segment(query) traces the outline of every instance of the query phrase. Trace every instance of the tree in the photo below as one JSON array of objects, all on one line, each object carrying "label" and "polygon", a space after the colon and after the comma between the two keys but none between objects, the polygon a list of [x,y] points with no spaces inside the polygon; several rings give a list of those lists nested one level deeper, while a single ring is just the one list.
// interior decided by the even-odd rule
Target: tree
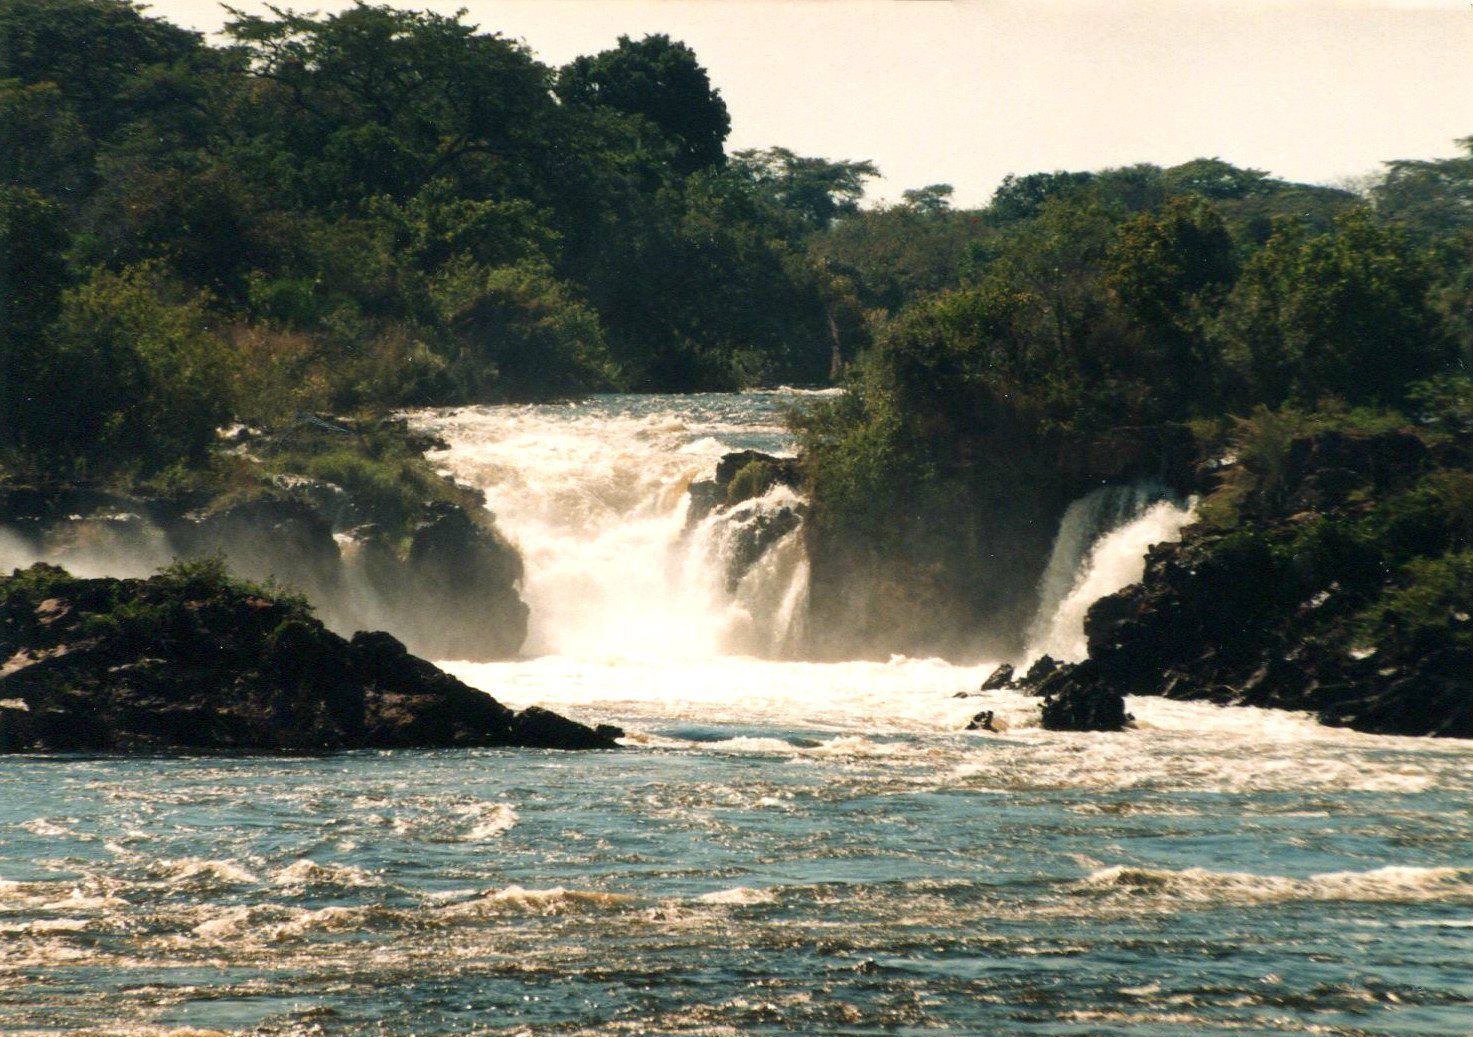
[{"label": "tree", "polygon": [[1126,315],[1141,328],[1160,360],[1160,375],[1155,379],[1173,404],[1213,401],[1216,363],[1208,348],[1207,323],[1215,314],[1238,273],[1235,246],[1221,214],[1199,195],[1174,198],[1159,211],[1137,215],[1121,226],[1110,249],[1108,282]]},{"label": "tree", "polygon": [[32,387],[44,347],[43,334],[58,312],[61,295],[69,280],[63,253],[70,243],[60,207],[32,190],[0,186],[0,450],[26,441],[35,412],[53,405]]},{"label": "tree", "polygon": [[125,0],[7,0],[0,8],[0,80],[15,79],[24,85],[53,82],[93,139],[104,139],[132,117],[126,85],[148,67],[180,62],[203,48],[200,35],[143,14],[144,7]]},{"label": "tree", "polygon": [[807,230],[827,229],[837,218],[855,214],[864,192],[864,181],[881,175],[871,161],[831,161],[820,158],[799,156],[786,148],[774,147],[763,150],[750,149],[736,153],[733,157],[737,170],[778,207],[793,214]]},{"label": "tree", "polygon": [[1088,196],[1075,199],[1066,194],[1043,201],[1035,217],[1012,227],[1002,242],[1001,253],[992,266],[993,275],[1029,292],[1043,311],[1052,351],[1074,364],[1087,366],[1094,361],[1085,347],[1105,300],[1101,276],[1118,217]]},{"label": "tree", "polygon": [[1165,170],[1162,177],[1169,187],[1177,192],[1195,194],[1214,199],[1240,198],[1268,190],[1276,184],[1265,171],[1238,167],[1216,158],[1199,158]]},{"label": "tree", "polygon": [[617,48],[578,58],[558,72],[556,94],[567,104],[586,107],[603,106],[650,121],[675,148],[673,164],[682,175],[724,164],[724,143],[730,130],[730,117],[718,90],[712,87],[707,73],[689,46],[658,33],[633,42],[628,36],[619,37]]},{"label": "tree", "polygon": [[552,278],[544,267],[529,263],[489,269],[464,261],[448,265],[434,284],[435,301],[456,342],[448,371],[466,400],[508,400],[522,402],[568,397],[613,387],[619,379],[595,312],[572,297],[568,287]]},{"label": "tree", "polygon": [[1050,173],[1036,173],[1018,177],[1008,174],[994,193],[987,209],[988,219],[996,225],[1006,225],[1033,218],[1047,200],[1071,195],[1091,185],[1095,179],[1095,173],[1057,171]]},{"label": "tree", "polygon": [[538,133],[551,106],[550,72],[522,45],[463,23],[460,17],[360,3],[338,14],[320,18],[273,9],[271,18],[238,13],[225,29],[249,54],[251,72],[264,87],[252,129],[258,147],[285,149],[304,167],[302,181],[312,198],[324,204],[341,204],[346,198],[362,202],[381,193],[407,199],[433,178],[450,175],[463,185],[493,193],[513,177],[524,153],[544,144]]},{"label": "tree", "polygon": [[951,211],[951,197],[954,192],[954,186],[944,183],[937,183],[920,188],[905,190],[902,195],[903,205],[909,209],[923,216],[934,216]]},{"label": "tree", "polygon": [[1358,210],[1340,218],[1333,233],[1308,237],[1298,224],[1286,223],[1248,263],[1225,308],[1222,325],[1231,359],[1249,386],[1252,401],[1276,405],[1287,400],[1312,404],[1324,396],[1335,396],[1352,403],[1399,403],[1410,382],[1436,373],[1451,353],[1429,300],[1431,272],[1425,259],[1410,247],[1404,232],[1376,225],[1367,210]]},{"label": "tree", "polygon": [[12,81],[0,81],[0,143],[0,183],[33,189],[44,195],[78,202],[91,177],[91,145],[81,124],[67,104],[56,84],[49,82],[25,85]]},{"label": "tree", "polygon": [[220,426],[231,418],[228,365],[222,344],[212,335],[206,298],[170,284],[157,264],[144,264],[116,273],[98,271],[85,284],[64,294],[60,312],[49,336],[49,348],[36,380],[37,391],[45,394],[45,409],[35,418],[37,440],[30,445],[60,466],[77,465],[94,474],[121,470],[152,472],[182,460],[199,463]]},{"label": "tree", "polygon": [[1408,232],[1425,239],[1444,237],[1473,228],[1473,136],[1457,141],[1464,154],[1456,158],[1427,161],[1396,161],[1389,163],[1382,179],[1372,188],[1371,195],[1378,215],[1405,228]]}]

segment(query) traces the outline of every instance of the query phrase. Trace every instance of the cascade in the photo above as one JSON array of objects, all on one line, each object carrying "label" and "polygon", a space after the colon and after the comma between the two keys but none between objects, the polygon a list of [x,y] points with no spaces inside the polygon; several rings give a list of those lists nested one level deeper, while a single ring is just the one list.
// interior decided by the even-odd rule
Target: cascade
[{"label": "cascade", "polygon": [[1180,504],[1159,482],[1149,481],[1130,485],[1101,487],[1072,502],[1064,514],[1039,590],[1039,606],[1028,632],[1025,666],[1045,655],[1067,662],[1080,661],[1088,655],[1083,622],[1091,604],[1139,580],[1143,574],[1147,549],[1154,544],[1179,539],[1182,529],[1193,520],[1195,500]]},{"label": "cascade", "polygon": [[454,444],[430,457],[460,480],[483,490],[499,527],[521,550],[526,570],[523,592],[532,614],[524,655],[573,657],[587,660],[708,659],[731,654],[775,658],[787,654],[801,625],[808,576],[800,531],[790,527],[752,547],[761,526],[802,504],[785,486],[693,524],[687,522],[687,490],[693,480],[708,476],[724,453],[743,448],[791,454],[791,442],[780,418],[785,394],[747,394],[726,404],[718,397],[605,397],[571,405],[477,408],[423,414],[414,419]]}]

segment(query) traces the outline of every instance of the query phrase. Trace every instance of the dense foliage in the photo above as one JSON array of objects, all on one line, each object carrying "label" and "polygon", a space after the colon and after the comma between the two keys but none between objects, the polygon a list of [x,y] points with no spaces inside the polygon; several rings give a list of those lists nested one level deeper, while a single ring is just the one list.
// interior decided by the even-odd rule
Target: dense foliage
[{"label": "dense foliage", "polygon": [[542,400],[613,388],[659,391],[729,388],[760,382],[822,381],[859,331],[843,293],[803,249],[802,238],[854,208],[868,163],[828,163],[782,151],[730,161],[723,150],[731,119],[691,49],[658,34],[553,69],[519,43],[450,16],[363,2],[337,14],[234,14],[218,47],[127,0],[11,0],[0,7],[0,433],[0,460],[45,472],[105,474],[196,462],[226,418],[275,424],[299,412],[434,403]]},{"label": "dense foliage", "polygon": [[[865,213],[815,240],[811,248],[848,277],[872,316],[875,344],[852,370],[849,396],[801,416],[821,520],[902,540],[915,535],[903,518],[918,493],[957,497],[994,477],[992,453],[1006,444],[1088,442],[1121,427],[1215,420],[1261,408],[1371,407],[1396,412],[1401,422],[1449,420],[1450,409],[1426,407],[1427,400],[1469,398],[1469,310],[1473,268],[1460,201],[1473,187],[1473,163],[1457,159],[1426,163],[1395,163],[1367,201],[1341,191],[1285,183],[1211,159],[1164,170],[1154,167],[1008,178],[984,211],[958,214],[933,200],[924,213],[911,204]],[[1414,189],[1412,183],[1436,183],[1435,199]]]}]

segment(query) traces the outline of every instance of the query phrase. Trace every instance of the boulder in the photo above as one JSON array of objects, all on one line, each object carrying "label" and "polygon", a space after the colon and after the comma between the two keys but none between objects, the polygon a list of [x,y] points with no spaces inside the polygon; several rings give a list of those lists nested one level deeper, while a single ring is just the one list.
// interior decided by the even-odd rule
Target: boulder
[{"label": "boulder", "polygon": [[1014,678],[1015,668],[1010,664],[1004,663],[997,667],[981,685],[980,690],[985,691],[1003,689],[1009,687]]},{"label": "boulder", "polygon": [[220,562],[179,565],[146,580],[76,579],[57,567],[38,565],[0,579],[0,751],[124,752],[141,751],[323,752],[348,749],[531,746],[543,748],[612,748],[615,729],[593,729],[542,710],[517,713],[408,652],[400,640],[384,632],[361,632],[348,641],[326,629],[300,600],[282,599],[227,577]]},{"label": "boulder", "polygon": [[728,542],[729,551],[725,560],[725,582],[728,593],[733,593],[747,572],[774,545],[800,526],[802,521],[802,507],[784,506],[771,511],[754,511],[738,523]]},{"label": "boulder", "polygon": [[714,512],[766,494],[776,484],[796,489],[802,485],[802,472],[798,458],[781,458],[752,449],[725,454],[720,460],[712,478],[693,482],[688,489],[690,504],[687,514],[687,527],[694,526]]},{"label": "boulder", "polygon": [[1086,664],[1055,672],[1060,679],[1050,680],[1041,709],[1042,724],[1045,729],[1059,731],[1081,731],[1110,732],[1124,730],[1134,719],[1126,710],[1123,696],[1100,679],[1095,671]]}]

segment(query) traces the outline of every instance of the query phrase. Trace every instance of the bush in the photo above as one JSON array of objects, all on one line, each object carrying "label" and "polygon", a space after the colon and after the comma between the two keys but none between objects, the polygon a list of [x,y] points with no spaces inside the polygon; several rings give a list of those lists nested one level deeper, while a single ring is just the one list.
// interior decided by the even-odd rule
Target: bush
[{"label": "bush", "polygon": [[1473,643],[1473,626],[1468,622],[1473,610],[1473,552],[1464,550],[1439,558],[1415,558],[1402,569],[1399,582],[1360,615],[1358,627],[1360,636],[1373,646],[1404,641],[1416,646],[1428,646],[1453,640],[1466,646]]},{"label": "bush", "polygon": [[620,378],[606,345],[597,315],[543,268],[532,264],[487,268],[467,262],[450,263],[431,288],[439,314],[454,340],[449,373],[457,395],[464,400],[532,401],[574,396],[616,386]]},{"label": "bush", "polygon": [[48,409],[36,418],[44,434],[33,446],[58,466],[79,468],[95,474],[127,471],[149,474],[181,460],[202,463],[219,427],[232,417],[230,367],[223,345],[212,332],[205,296],[178,292],[164,280],[158,267],[149,263],[116,273],[97,271],[87,283],[65,295],[36,384]]}]

